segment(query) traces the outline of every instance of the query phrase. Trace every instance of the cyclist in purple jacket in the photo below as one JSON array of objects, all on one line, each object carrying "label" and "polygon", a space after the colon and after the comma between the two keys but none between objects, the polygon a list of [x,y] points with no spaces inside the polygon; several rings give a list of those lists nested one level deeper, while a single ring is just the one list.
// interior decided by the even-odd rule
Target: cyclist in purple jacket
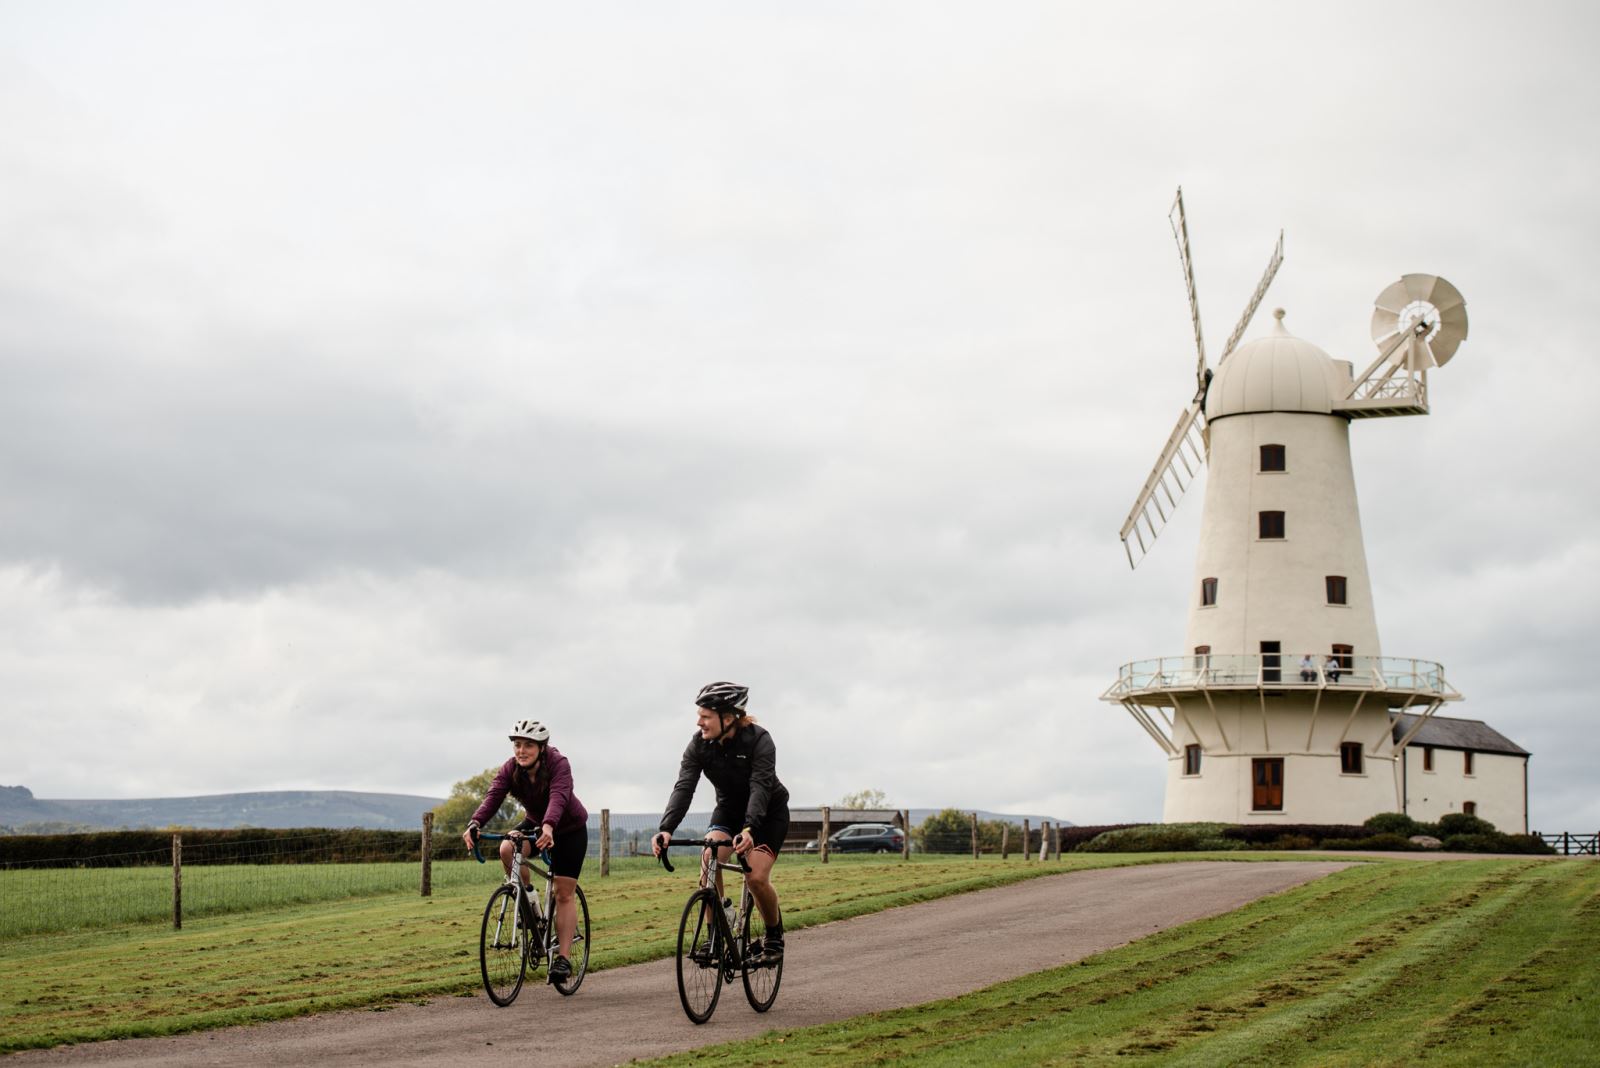
[{"label": "cyclist in purple jacket", "polygon": [[[534,848],[549,851],[555,901],[555,921],[558,943],[557,957],[550,965],[550,980],[557,983],[571,976],[570,951],[577,920],[574,892],[587,850],[587,811],[574,792],[570,762],[548,743],[550,729],[536,720],[518,720],[509,735],[515,753],[497,772],[489,791],[462,835],[469,849],[474,846],[481,827],[495,814],[508,793],[524,806],[525,818],[516,829],[530,837],[522,846],[524,856],[531,856]],[[509,875],[514,846],[510,840],[503,840],[500,851],[502,863]],[[532,872],[522,869],[524,884],[531,884]]]}]

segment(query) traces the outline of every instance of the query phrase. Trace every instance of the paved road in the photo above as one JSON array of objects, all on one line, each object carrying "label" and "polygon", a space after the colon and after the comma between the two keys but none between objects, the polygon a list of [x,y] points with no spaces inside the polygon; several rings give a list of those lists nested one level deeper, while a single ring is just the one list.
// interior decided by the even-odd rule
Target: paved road
[{"label": "paved road", "polygon": [[1074,961],[1169,927],[1229,910],[1349,866],[1333,859],[1325,862],[1185,862],[1073,872],[881,912],[790,934],[780,996],[769,1014],[752,1012],[738,983],[725,989],[713,1020],[697,1028],[682,1015],[671,960],[594,973],[570,1000],[543,986],[526,987],[510,1008],[497,1009],[485,997],[441,999],[379,1013],[358,1010],[168,1038],[123,1040],[23,1053],[6,1058],[8,1068],[60,1062],[168,1066],[437,1066],[555,1060],[571,1066],[609,1065],[790,1027],[806,1026],[962,994],[994,983]]}]

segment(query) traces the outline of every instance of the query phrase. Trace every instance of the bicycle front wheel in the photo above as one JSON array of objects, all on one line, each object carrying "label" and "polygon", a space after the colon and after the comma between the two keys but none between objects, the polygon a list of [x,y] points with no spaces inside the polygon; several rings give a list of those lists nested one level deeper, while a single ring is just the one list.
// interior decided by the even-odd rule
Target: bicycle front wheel
[{"label": "bicycle front wheel", "polygon": [[720,905],[712,891],[702,889],[692,894],[686,904],[680,924],[676,963],[678,991],[686,1015],[696,1024],[702,1024],[710,1019],[719,998],[723,977],[724,940],[717,933]]},{"label": "bicycle front wheel", "polygon": [[766,926],[759,910],[752,901],[747,901],[742,934],[742,944],[744,948],[742,979],[746,997],[753,1009],[759,1013],[765,1013],[775,1001],[781,980],[783,961],[781,957],[774,965],[763,960],[752,965],[750,961],[752,948],[766,936]]},{"label": "bicycle front wheel", "polygon": [[[570,949],[569,961],[571,966],[571,973],[568,979],[553,984],[561,995],[570,996],[577,991],[586,973],[589,956],[589,915],[585,898],[581,887],[575,887],[577,923]],[[553,960],[557,945],[552,941],[550,959]],[[551,923],[552,933],[555,926]]]},{"label": "bicycle front wheel", "polygon": [[510,1005],[520,991],[525,976],[532,933],[519,921],[516,890],[508,885],[502,885],[492,894],[484,913],[480,939],[480,966],[485,989],[491,1001],[502,1007]]}]

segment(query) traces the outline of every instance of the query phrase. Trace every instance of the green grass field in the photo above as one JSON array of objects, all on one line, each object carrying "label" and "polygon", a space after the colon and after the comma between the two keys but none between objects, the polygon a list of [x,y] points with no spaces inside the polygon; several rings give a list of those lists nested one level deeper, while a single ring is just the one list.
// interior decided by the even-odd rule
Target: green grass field
[{"label": "green grass field", "polygon": [[[479,990],[477,943],[482,907],[500,877],[498,865],[456,862],[434,865],[434,897],[417,896],[417,865],[340,866],[404,870],[366,873],[352,892],[349,874],[321,865],[195,869],[220,882],[231,880],[236,892],[226,912],[186,919],[182,931],[157,923],[106,925],[106,915],[124,895],[133,914],[170,917],[170,871],[163,885],[138,878],[139,869],[121,869],[116,887],[98,890],[76,924],[48,933],[0,940],[0,1051],[110,1038],[163,1034]],[[919,857],[908,866],[897,860],[838,858],[826,867],[809,858],[785,858],[782,882],[788,926],[796,928],[1071,868],[1125,864],[1125,856],[1084,856],[1046,864]],[[616,864],[609,879],[585,872],[593,932],[591,967],[596,970],[670,955],[683,902],[694,883],[694,866],[670,876],[643,859]],[[70,881],[73,870],[45,873],[0,872],[0,894],[17,901],[13,878],[29,892],[49,890],[49,880],[27,881],[39,873]],[[384,879],[403,881],[405,890],[381,890]],[[273,904],[293,895],[314,901],[310,904]]]},{"label": "green grass field", "polygon": [[[1153,935],[1125,948],[949,1001],[703,1051],[671,1060],[742,1064],[919,1062],[929,1064],[1125,1063],[1128,1057],[1189,1064],[1599,1064],[1600,864],[1582,861],[1485,860],[1450,862],[1382,861],[1365,864],[1222,916]],[[481,907],[496,879],[495,869],[458,863],[436,867],[434,898],[407,891],[195,919],[178,932],[152,924],[80,929],[0,941],[0,1050],[208,1028],[341,1008],[368,1007],[478,991],[476,940]],[[1047,873],[1123,864],[1202,859],[1296,859],[1294,855],[1235,854],[1075,855],[1047,864],[961,858],[840,858],[830,865],[787,859],[782,883],[790,926],[796,928]],[[588,874],[596,969],[669,955],[691,878],[630,863],[605,880]]]},{"label": "green grass field", "polygon": [[902,1064],[1009,1066],[1150,1063],[1194,1065],[1600,1065],[1600,865],[1591,861],[1486,861],[1384,862],[1355,867],[1219,917],[1184,925],[1072,965],[994,986],[969,996],[688,1053],[650,1063],[671,1065]]}]

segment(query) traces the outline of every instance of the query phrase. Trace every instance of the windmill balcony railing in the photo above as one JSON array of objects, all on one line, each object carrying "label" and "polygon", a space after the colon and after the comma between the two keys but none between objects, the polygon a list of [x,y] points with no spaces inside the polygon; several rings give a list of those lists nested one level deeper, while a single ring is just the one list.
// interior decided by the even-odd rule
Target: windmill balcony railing
[{"label": "windmill balcony railing", "polygon": [[1229,690],[1301,690],[1380,691],[1450,700],[1459,696],[1445,679],[1443,666],[1433,661],[1397,657],[1341,656],[1332,665],[1324,657],[1311,668],[1301,669],[1299,658],[1288,655],[1228,654],[1204,654],[1148,659],[1122,665],[1117,681],[1103,696],[1108,700],[1160,694],[1169,691]]},{"label": "windmill balcony railing", "polygon": [[1351,395],[1350,400],[1371,401],[1401,401],[1426,403],[1426,386],[1422,381],[1404,376],[1364,383],[1357,387]]}]

